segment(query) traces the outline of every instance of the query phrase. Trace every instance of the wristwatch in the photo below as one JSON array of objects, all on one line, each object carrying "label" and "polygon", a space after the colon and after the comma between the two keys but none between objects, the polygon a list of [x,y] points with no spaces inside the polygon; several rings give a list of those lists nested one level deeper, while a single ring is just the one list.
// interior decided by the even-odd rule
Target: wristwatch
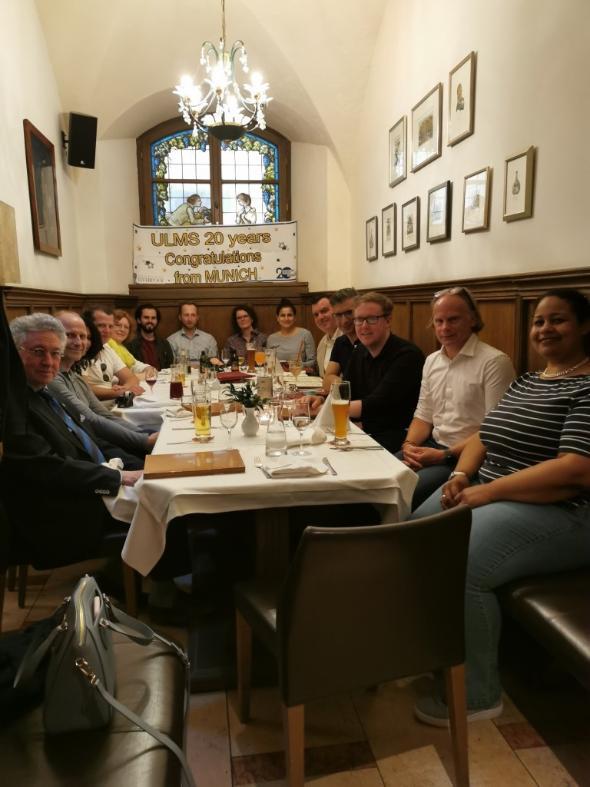
[{"label": "wristwatch", "polygon": [[448,464],[453,462],[455,459],[454,455],[452,454],[451,450],[446,450],[444,453],[443,458],[443,462]]},{"label": "wristwatch", "polygon": [[463,471],[459,471],[455,470],[449,474],[448,480],[450,480],[457,476],[464,476],[464,477],[468,478],[468,474]]}]

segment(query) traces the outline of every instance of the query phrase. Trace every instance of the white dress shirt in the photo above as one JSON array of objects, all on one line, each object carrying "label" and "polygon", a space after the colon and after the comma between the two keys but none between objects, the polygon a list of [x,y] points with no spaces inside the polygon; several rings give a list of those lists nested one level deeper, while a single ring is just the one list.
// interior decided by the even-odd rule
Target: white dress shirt
[{"label": "white dress shirt", "polygon": [[342,331],[337,327],[332,335],[324,334],[324,335],[318,344],[316,354],[316,359],[319,370],[319,374],[322,378],[324,376],[326,367],[330,359],[331,354],[336,338],[342,335]]},{"label": "white dress shirt", "polygon": [[515,376],[511,360],[505,353],[479,340],[476,334],[472,334],[455,357],[450,359],[443,348],[428,356],[424,366],[420,394],[414,417],[433,425],[432,438],[440,444],[451,447],[477,431],[486,413],[496,405]]}]

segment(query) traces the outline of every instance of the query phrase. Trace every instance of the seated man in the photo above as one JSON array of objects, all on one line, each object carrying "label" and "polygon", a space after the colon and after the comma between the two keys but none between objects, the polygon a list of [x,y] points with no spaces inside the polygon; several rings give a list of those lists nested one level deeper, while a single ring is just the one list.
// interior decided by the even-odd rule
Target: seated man
[{"label": "seated man", "polygon": [[124,344],[134,357],[148,364],[158,370],[171,367],[174,362],[174,353],[168,341],[157,336],[157,327],[161,318],[160,310],[152,304],[139,304],[135,311],[135,317],[137,329],[136,337]]},{"label": "seated man", "polygon": [[323,335],[316,348],[316,361],[318,368],[319,376],[323,378],[328,364],[335,341],[341,334],[341,329],[337,326],[330,300],[327,295],[320,293],[314,297],[311,303],[311,309],[313,318],[316,325]]},{"label": "seated man", "polygon": [[[12,392],[21,399],[25,418],[6,424],[3,461],[0,466],[0,488],[9,517],[19,525],[19,537],[26,541],[34,556],[33,563],[38,567],[75,562],[96,556],[99,546],[112,521],[102,498],[117,495],[121,485],[133,486],[142,475],[140,470],[129,471],[114,469],[103,463],[104,455],[90,434],[71,418],[47,391],[47,386],[57,374],[65,343],[65,332],[60,322],[47,314],[33,314],[12,320],[11,331],[26,375],[27,389]],[[165,553],[151,574],[156,579],[168,579],[186,572],[190,569],[185,529],[168,527]],[[20,375],[14,374],[14,385],[19,386]]]},{"label": "seated man", "polygon": [[83,314],[84,319],[89,318],[98,330],[100,334],[103,346],[82,373],[99,400],[113,400],[126,391],[130,391],[136,394],[144,393],[144,389],[140,386],[138,377],[129,369],[117,354],[107,343],[110,340],[114,323],[114,318],[112,310],[105,307],[96,307]]},{"label": "seated man", "polygon": [[178,317],[182,328],[169,336],[167,340],[177,357],[181,351],[186,351],[190,362],[194,365],[199,363],[202,353],[219,364],[217,357],[218,351],[217,342],[211,334],[198,329],[199,319],[198,305],[192,302],[180,303]]},{"label": "seated man", "polygon": [[424,359],[423,353],[417,346],[392,334],[390,329],[393,305],[389,298],[379,292],[369,292],[358,297],[354,303],[354,319],[359,345],[352,354],[344,377],[350,381],[351,389],[350,418],[359,422],[363,429],[388,450],[393,453],[398,450],[403,441],[417,402]]},{"label": "seated man", "polygon": [[61,322],[66,332],[66,342],[59,372],[48,386],[50,393],[67,408],[78,413],[85,427],[89,424],[95,435],[125,450],[142,457],[151,451],[158,436],[157,432],[147,435],[133,424],[118,417],[106,408],[97,398],[76,369],[76,365],[85,353],[86,341],[86,325],[77,313],[64,311],[56,313],[56,317]]},{"label": "seated man", "polygon": [[336,325],[341,334],[334,342],[329,361],[326,365],[323,377],[323,389],[329,391],[332,384],[340,380],[345,372],[354,348],[358,342],[353,314],[354,301],[358,294],[354,288],[344,288],[331,295],[330,302]]},{"label": "seated man", "polygon": [[478,431],[485,415],[497,404],[515,375],[509,356],[477,339],[477,333],[484,327],[477,305],[468,290],[463,287],[452,287],[437,293],[432,301],[432,321],[436,337],[442,348],[430,355],[425,361],[419,400],[399,458],[419,474],[419,482],[414,493],[412,506],[413,511],[446,481],[468,439]]}]

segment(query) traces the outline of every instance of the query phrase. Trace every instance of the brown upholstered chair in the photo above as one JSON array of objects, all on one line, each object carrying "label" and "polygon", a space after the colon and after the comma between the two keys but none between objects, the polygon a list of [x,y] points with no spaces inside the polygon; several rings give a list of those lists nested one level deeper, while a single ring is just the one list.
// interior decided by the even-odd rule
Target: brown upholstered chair
[{"label": "brown upholstered chair", "polygon": [[468,785],[467,732],[464,669],[464,593],[467,552],[471,521],[471,510],[462,506],[435,516],[400,524],[337,529],[309,527],[305,530],[284,585],[254,581],[236,586],[239,718],[248,721],[252,638],[253,630],[277,658],[286,743],[286,768],[289,787],[304,785],[304,702],[364,688],[393,679],[439,669],[445,670],[456,781],[462,787]]}]

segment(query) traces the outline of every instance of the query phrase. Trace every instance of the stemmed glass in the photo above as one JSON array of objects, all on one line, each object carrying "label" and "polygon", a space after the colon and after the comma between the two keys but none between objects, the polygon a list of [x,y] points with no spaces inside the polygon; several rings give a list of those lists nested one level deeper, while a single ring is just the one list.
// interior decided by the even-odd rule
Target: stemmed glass
[{"label": "stemmed glass", "polygon": [[231,432],[236,425],[238,415],[236,406],[234,401],[228,400],[222,400],[220,403],[220,424],[227,430],[228,436],[228,450],[231,449]]},{"label": "stemmed glass", "polygon": [[299,433],[299,445],[297,449],[291,452],[297,456],[309,456],[311,453],[303,449],[303,432],[309,425],[311,421],[310,408],[310,403],[308,397],[302,397],[293,401],[291,419],[293,424]]},{"label": "stemmed glass", "polygon": [[221,359],[224,365],[224,367],[227,367],[230,361],[230,353],[229,348],[224,347],[222,350],[221,355]]},{"label": "stemmed glass", "polygon": [[300,358],[296,358],[295,360],[289,360],[289,370],[293,376],[295,380],[295,384],[298,385],[298,378],[302,370],[303,366],[302,362]]},{"label": "stemmed glass", "polygon": [[146,370],[145,375],[145,381],[150,388],[152,391],[154,386],[157,380],[158,374],[157,370],[153,367],[149,366]]}]

